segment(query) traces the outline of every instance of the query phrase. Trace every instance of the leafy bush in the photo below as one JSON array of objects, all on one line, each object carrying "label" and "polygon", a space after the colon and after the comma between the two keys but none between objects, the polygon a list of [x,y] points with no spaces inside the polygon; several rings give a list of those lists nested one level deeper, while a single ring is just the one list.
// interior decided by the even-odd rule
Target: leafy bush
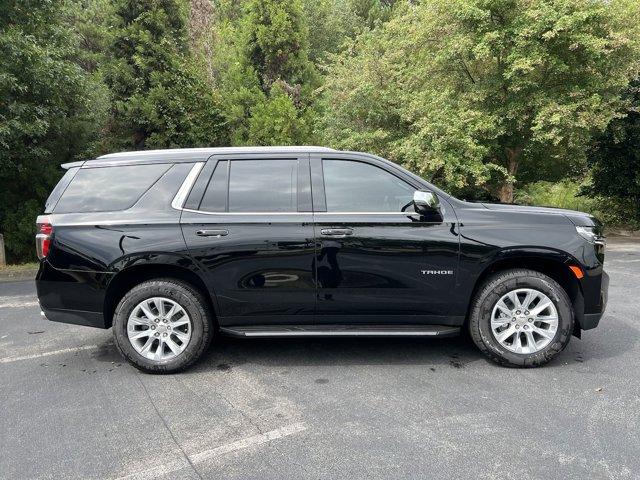
[{"label": "leafy bush", "polygon": [[627,218],[633,219],[636,224],[640,223],[640,77],[632,82],[623,97],[629,100],[628,109],[625,115],[612,121],[605,132],[597,137],[589,155],[589,164],[591,168],[591,180],[583,189],[583,193],[591,197],[608,197],[623,208]]},{"label": "leafy bush", "polygon": [[515,190],[515,203],[527,205],[554,207],[580,211],[588,213],[596,217],[608,227],[622,227],[636,230],[639,226],[634,220],[632,214],[633,207],[632,203],[605,197],[589,198],[581,194],[584,186],[581,182],[570,180],[565,180],[558,182],[548,182],[544,181],[532,183]]},{"label": "leafy bush", "polygon": [[570,180],[565,180],[557,183],[543,181],[532,183],[516,191],[515,196],[515,202],[520,204],[542,206],[548,206],[583,211],[590,213],[594,210],[594,204],[593,200],[579,196],[580,184]]},{"label": "leafy bush", "polygon": [[12,0],[0,3],[0,231],[5,236],[8,262],[35,260],[34,240],[36,215],[41,212],[46,198],[62,173],[58,164],[88,157],[96,141],[105,109],[105,91],[98,78],[83,70],[78,64],[81,54],[80,38],[67,23],[68,2],[64,0],[38,0],[31,2]]}]

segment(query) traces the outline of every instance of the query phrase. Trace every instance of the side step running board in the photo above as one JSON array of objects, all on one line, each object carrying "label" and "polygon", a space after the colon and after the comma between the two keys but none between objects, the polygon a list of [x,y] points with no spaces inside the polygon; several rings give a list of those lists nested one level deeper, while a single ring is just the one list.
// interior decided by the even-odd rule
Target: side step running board
[{"label": "side step running board", "polygon": [[304,337],[315,336],[319,337],[328,336],[339,336],[352,337],[356,336],[371,337],[393,337],[397,336],[406,337],[439,336],[457,335],[460,331],[459,327],[439,325],[320,325],[269,325],[267,326],[246,326],[220,327],[221,332],[230,336],[243,337]]}]

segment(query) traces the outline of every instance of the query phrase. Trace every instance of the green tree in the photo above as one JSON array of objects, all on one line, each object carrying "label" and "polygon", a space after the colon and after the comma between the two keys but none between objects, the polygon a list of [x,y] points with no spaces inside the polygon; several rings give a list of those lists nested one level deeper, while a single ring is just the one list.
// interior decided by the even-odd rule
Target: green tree
[{"label": "green tree", "polygon": [[[355,13],[362,23],[365,28],[372,29],[387,21],[392,17],[394,4],[395,5],[397,0],[348,0],[350,8]],[[406,3],[411,3],[411,0],[410,0]]]},{"label": "green tree", "polygon": [[296,143],[298,139],[307,137],[309,130],[309,121],[304,112],[299,111],[291,98],[280,83],[274,84],[268,97],[259,102],[251,109],[248,127],[248,134],[247,143],[257,145],[291,145]]},{"label": "green tree", "polygon": [[245,6],[244,14],[239,18],[219,19],[216,27],[220,35],[217,53],[218,86],[225,105],[225,116],[231,132],[230,139],[231,144],[253,144],[264,145],[308,143],[311,137],[313,112],[312,93],[320,78],[308,56],[309,49],[308,32],[304,20],[300,1],[268,0],[249,0]]},{"label": "green tree", "polygon": [[79,39],[79,48],[77,62],[85,71],[94,74],[100,79],[102,72],[102,67],[107,63],[109,48],[111,41],[112,27],[115,21],[113,0],[69,0],[68,17],[67,22],[75,31]]},{"label": "green tree", "polygon": [[608,197],[616,201],[613,207],[617,207],[622,213],[629,212],[633,218],[621,218],[624,223],[634,222],[640,225],[640,80],[635,80],[629,87],[625,96],[629,101],[629,110],[624,117],[613,121],[602,135],[597,138],[594,146],[589,155],[589,163],[591,167],[591,182],[584,191],[588,196],[597,198]]},{"label": "green tree", "polygon": [[226,134],[221,109],[221,101],[215,90],[210,88],[203,70],[198,68],[190,51],[187,23],[188,17],[188,4],[181,0],[117,0],[115,12],[116,16],[116,26],[110,51],[112,59],[107,69],[106,79],[112,94],[111,116],[107,133],[107,148],[137,149],[218,145],[226,142]]},{"label": "green tree", "polygon": [[0,7],[0,137],[0,230],[5,236],[9,261],[21,261],[34,258],[33,236],[35,229],[35,216],[42,212],[44,201],[60,176],[59,164],[92,154],[91,147],[102,124],[105,107],[104,89],[76,62],[81,55],[80,40],[69,24],[71,4],[63,0],[6,0]]},{"label": "green tree", "polygon": [[395,17],[378,29],[363,34],[343,53],[334,57],[326,80],[324,127],[326,140],[340,147],[372,150],[385,155],[457,191],[465,192],[465,187],[483,185],[506,203],[513,200],[513,185],[520,171],[543,170],[551,163],[565,171],[584,165],[586,148],[593,133],[604,130],[621,108],[620,92],[638,65],[631,24],[639,6],[630,0],[587,2],[573,0],[427,0],[417,5],[397,7]]},{"label": "green tree", "polygon": [[309,31],[309,58],[316,66],[321,65],[325,62],[329,54],[339,53],[349,40],[365,30],[374,28],[388,21],[391,17],[396,0],[303,0],[303,15]]},{"label": "green tree", "polygon": [[303,20],[301,0],[251,0],[248,5],[248,13],[245,19],[245,26],[247,38],[246,52],[250,62],[257,74],[262,88],[265,93],[269,93],[273,84],[277,81],[282,82],[283,87],[292,92],[297,88],[305,87],[312,81],[315,74],[313,67],[308,58],[309,43],[307,26]]},{"label": "green tree", "polygon": [[356,36],[362,29],[363,23],[354,10],[349,0],[303,0],[303,13],[309,32],[309,59],[316,64],[326,61],[327,55],[337,53],[341,50],[346,41]]}]

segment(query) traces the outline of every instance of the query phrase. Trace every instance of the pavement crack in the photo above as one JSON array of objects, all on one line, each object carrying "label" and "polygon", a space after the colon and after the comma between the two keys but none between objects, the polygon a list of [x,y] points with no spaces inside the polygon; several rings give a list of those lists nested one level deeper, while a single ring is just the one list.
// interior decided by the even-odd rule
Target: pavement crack
[{"label": "pavement crack", "polygon": [[173,432],[169,426],[166,420],[157,407],[153,399],[149,393],[146,386],[140,377],[141,373],[137,373],[136,377],[141,385],[145,393],[157,415],[160,419],[173,441],[180,451],[194,472],[200,480],[204,480],[202,476],[195,466],[191,459],[187,454],[181,445],[178,441]]},{"label": "pavement crack", "polygon": [[248,414],[245,410],[238,406],[234,404],[227,398],[219,392],[216,392],[216,395],[224,401],[231,408],[236,411],[252,426],[257,430],[259,434],[265,434],[259,424],[257,424],[252,416]]}]

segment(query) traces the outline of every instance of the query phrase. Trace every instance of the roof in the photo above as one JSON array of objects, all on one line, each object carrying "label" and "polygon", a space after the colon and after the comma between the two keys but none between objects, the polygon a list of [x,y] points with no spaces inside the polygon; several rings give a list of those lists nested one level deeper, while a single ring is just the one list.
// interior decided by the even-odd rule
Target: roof
[{"label": "roof", "polygon": [[198,156],[203,155],[224,154],[249,153],[267,153],[290,152],[320,152],[333,151],[335,150],[327,147],[313,146],[247,146],[243,147],[219,147],[197,148],[163,149],[120,152],[103,155],[96,159],[107,159],[134,156],[159,156],[176,154],[193,155]]},{"label": "roof", "polygon": [[157,158],[168,157],[172,157],[176,155],[191,157],[206,157],[216,154],[262,153],[308,153],[334,151],[333,149],[325,147],[313,146],[247,146],[243,147],[221,147],[199,148],[166,149],[123,152],[114,153],[103,155],[97,158],[98,160],[105,159],[135,158],[142,157],[153,157]]},{"label": "roof", "polygon": [[97,165],[101,166],[133,162],[148,163],[155,163],[160,161],[185,162],[202,161],[215,154],[222,155],[251,153],[260,154],[271,154],[336,152],[336,150],[327,147],[313,146],[248,146],[244,147],[220,147],[196,148],[145,150],[120,152],[103,155],[91,160],[67,163],[61,166],[66,169],[74,167]]}]

